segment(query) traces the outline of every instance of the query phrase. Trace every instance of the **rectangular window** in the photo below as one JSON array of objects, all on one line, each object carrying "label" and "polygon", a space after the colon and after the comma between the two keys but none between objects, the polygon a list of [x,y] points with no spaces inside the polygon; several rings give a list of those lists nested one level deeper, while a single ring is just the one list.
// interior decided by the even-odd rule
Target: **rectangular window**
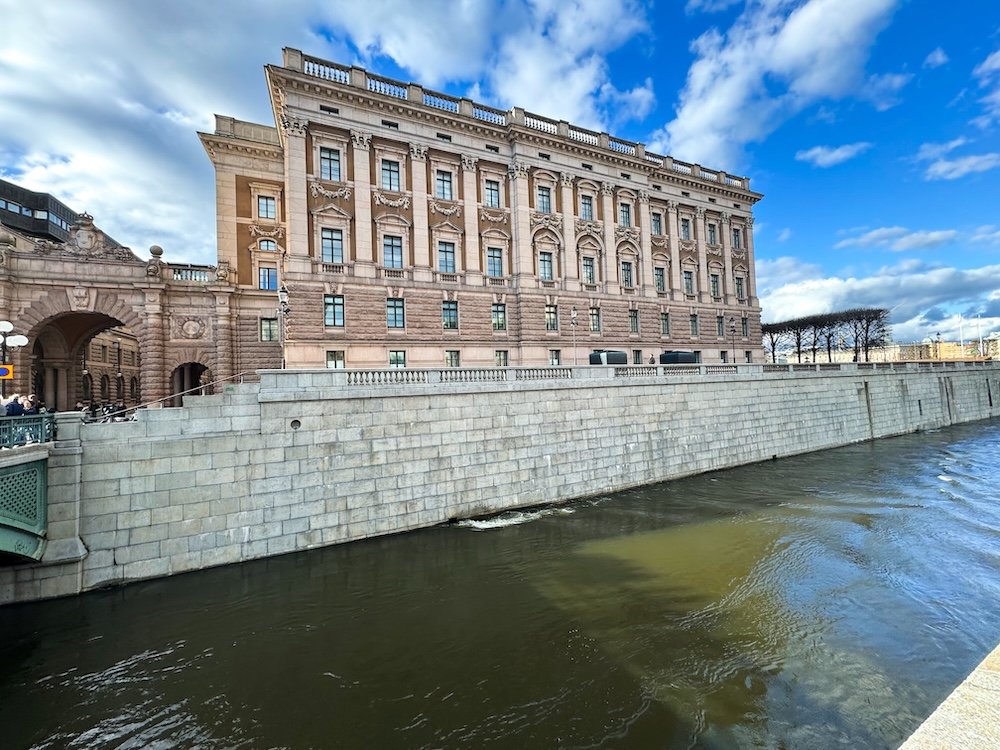
[{"label": "rectangular window", "polygon": [[260,321],[260,341],[265,342],[279,341],[278,326],[278,320],[275,318],[262,318]]},{"label": "rectangular window", "polygon": [[595,284],[595,259],[592,257],[583,257],[582,261],[583,277],[584,284]]},{"label": "rectangular window", "polygon": [[546,252],[541,252],[539,255],[539,275],[542,280],[551,280],[554,278],[553,273],[553,264],[552,253]]},{"label": "rectangular window", "polygon": [[484,187],[484,206],[492,208],[500,208],[500,186],[498,181],[490,180],[486,180]]},{"label": "rectangular window", "polygon": [[653,213],[651,216],[651,235],[663,235],[662,226],[662,215],[659,213]]},{"label": "rectangular window", "polygon": [[456,273],[455,247],[454,243],[446,242],[439,242],[438,254],[439,256],[439,271],[443,273]]},{"label": "rectangular window", "polygon": [[691,314],[689,318],[690,326],[690,333],[693,337],[698,335],[698,327],[699,323],[697,314]]},{"label": "rectangular window", "polygon": [[687,295],[694,295],[694,275],[693,271],[683,271],[683,277],[684,293]]},{"label": "rectangular window", "polygon": [[752,363],[752,351],[748,350],[744,352],[744,361],[747,363]]},{"label": "rectangular window", "polygon": [[665,273],[665,268],[661,267],[654,267],[654,283],[656,291],[661,292],[666,292]]},{"label": "rectangular window", "polygon": [[509,352],[506,350],[495,350],[495,367],[507,367],[509,363]]},{"label": "rectangular window", "polygon": [[561,366],[561,351],[557,349],[550,349],[549,352],[549,366]]},{"label": "rectangular window", "polygon": [[341,181],[341,175],[340,152],[336,149],[322,147],[320,150],[320,179],[330,181]]},{"label": "rectangular window", "polygon": [[402,252],[402,237],[386,235],[383,239],[383,264],[385,268],[394,268],[398,269],[403,267]]},{"label": "rectangular window", "polygon": [[405,328],[405,301],[401,298],[387,298],[386,312],[387,314],[387,328]]},{"label": "rectangular window", "polygon": [[494,331],[507,331],[506,314],[506,306],[502,303],[497,303],[492,305],[491,309],[492,325]]},{"label": "rectangular window", "polygon": [[720,360],[723,364],[728,362],[728,352],[725,350],[720,350]]},{"label": "rectangular window", "polygon": [[277,290],[277,269],[272,267],[260,267],[259,271],[258,288],[262,290]]},{"label": "rectangular window", "polygon": [[445,366],[455,368],[460,367],[460,352],[457,350],[445,350]]},{"label": "rectangular window", "polygon": [[717,337],[724,337],[725,333],[724,324],[724,316],[717,316]]},{"label": "rectangular window", "polygon": [[741,320],[741,334],[743,338],[747,338],[749,335],[749,323],[747,317],[743,317]]},{"label": "rectangular window", "polygon": [[406,364],[406,354],[405,350],[389,350],[389,368],[405,368]]},{"label": "rectangular window", "polygon": [[691,224],[690,219],[686,218],[682,218],[680,223],[681,233],[681,239],[686,240],[691,240]]},{"label": "rectangular window", "polygon": [[436,170],[436,176],[435,195],[437,199],[449,200],[453,200],[452,175],[450,172],[442,170]]},{"label": "rectangular window", "polygon": [[600,308],[596,307],[591,307],[589,310],[589,327],[590,331],[597,332],[601,331],[601,315]]},{"label": "rectangular window", "polygon": [[323,263],[340,264],[344,263],[343,252],[343,235],[342,230],[336,229],[323,228],[321,231],[321,243],[322,259]]},{"label": "rectangular window", "polygon": [[400,191],[400,164],[396,161],[383,159],[381,163],[382,189],[396,192]]},{"label": "rectangular window", "polygon": [[559,329],[558,320],[558,308],[554,305],[545,305],[545,329],[551,331],[555,331]]},{"label": "rectangular window", "polygon": [[487,275],[491,277],[499,277],[503,276],[503,252],[501,248],[487,248]]},{"label": "rectangular window", "polygon": [[640,330],[639,323],[639,311],[636,309],[629,309],[629,327],[631,333],[638,334]]},{"label": "rectangular window", "polygon": [[710,274],[710,282],[711,294],[713,298],[717,298],[721,296],[720,285],[720,276],[717,274]]},{"label": "rectangular window", "polygon": [[619,207],[619,224],[624,227],[632,227],[631,208],[630,204],[623,203]]},{"label": "rectangular window", "polygon": [[345,352],[342,350],[335,350],[333,351],[326,351],[326,365],[327,369],[345,369],[346,365],[346,361]]},{"label": "rectangular window", "polygon": [[732,245],[733,249],[741,249],[741,230],[738,228],[732,228]]},{"label": "rectangular window", "polygon": [[580,212],[581,218],[588,221],[592,221],[594,217],[593,204],[593,196],[585,195],[581,197],[581,208]]},{"label": "rectangular window", "polygon": [[744,279],[743,277],[735,277],[735,287],[737,299],[745,299]]},{"label": "rectangular window", "polygon": [[623,261],[621,264],[621,282],[624,287],[629,288],[634,287],[633,278],[633,267],[631,262]]},{"label": "rectangular window", "polygon": [[444,329],[454,330],[458,329],[458,301],[442,301],[442,324]]},{"label": "rectangular window", "polygon": [[537,192],[537,211],[543,213],[551,213],[551,190],[547,187],[538,187]]},{"label": "rectangular window", "polygon": [[276,198],[269,196],[258,196],[258,218],[265,219],[276,219]]},{"label": "rectangular window", "polygon": [[661,312],[660,315],[661,335],[670,335],[670,318],[668,312]]},{"label": "rectangular window", "polygon": [[632,350],[633,360],[633,364],[639,365],[643,364],[642,354],[642,350]]},{"label": "rectangular window", "polygon": [[715,224],[708,224],[707,230],[708,236],[707,240],[708,244],[714,245],[717,244],[717,232]]},{"label": "rectangular window", "polygon": [[340,295],[324,295],[324,325],[328,327],[344,327],[345,323],[345,305],[344,296]]}]

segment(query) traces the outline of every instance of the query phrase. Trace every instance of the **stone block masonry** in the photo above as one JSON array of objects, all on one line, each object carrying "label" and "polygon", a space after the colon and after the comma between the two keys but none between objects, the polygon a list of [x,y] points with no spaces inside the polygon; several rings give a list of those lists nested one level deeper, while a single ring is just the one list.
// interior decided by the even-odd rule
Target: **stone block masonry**
[{"label": "stone block masonry", "polygon": [[59,442],[49,445],[51,524],[47,551],[41,563],[0,568],[0,603],[37,599],[429,526],[448,520],[588,496],[753,462],[1000,415],[1000,366],[979,362],[935,367],[914,364],[822,366],[717,365],[673,368],[652,366],[459,370],[262,371],[259,383],[231,386],[221,395],[187,398],[184,408],[143,411],[135,423],[84,425],[76,414],[58,415]]}]

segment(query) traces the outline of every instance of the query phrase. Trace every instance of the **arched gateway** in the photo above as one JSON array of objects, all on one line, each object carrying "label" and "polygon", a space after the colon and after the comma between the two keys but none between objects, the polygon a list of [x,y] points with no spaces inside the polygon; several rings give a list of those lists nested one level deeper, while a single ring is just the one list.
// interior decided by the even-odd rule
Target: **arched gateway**
[{"label": "arched gateway", "polygon": [[[152,247],[150,260],[141,260],[130,249],[113,243],[85,213],[64,244],[9,234],[0,227],[0,318],[13,322],[16,333],[27,336],[30,344],[7,354],[16,371],[13,382],[6,383],[7,394],[37,392],[49,407],[59,410],[71,409],[77,401],[99,400],[103,394],[111,401],[151,403],[175,394],[177,381],[187,385],[189,381],[174,374],[181,364],[204,385],[204,374],[223,380],[242,370],[279,366],[281,352],[256,349],[253,359],[240,364],[234,352],[241,327],[236,321],[236,285],[229,280],[229,268],[166,263],[161,248]],[[97,335],[110,330],[128,336],[137,352],[127,351],[132,370],[123,372],[121,346],[113,337],[105,375],[96,376],[92,365],[88,372],[88,353]]]}]

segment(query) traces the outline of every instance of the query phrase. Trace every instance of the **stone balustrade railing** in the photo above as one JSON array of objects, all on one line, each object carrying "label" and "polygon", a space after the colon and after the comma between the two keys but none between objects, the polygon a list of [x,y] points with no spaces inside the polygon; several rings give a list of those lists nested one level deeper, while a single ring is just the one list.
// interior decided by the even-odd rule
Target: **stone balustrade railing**
[{"label": "stone balustrade railing", "polygon": [[647,163],[682,174],[736,188],[750,189],[749,178],[734,176],[712,170],[704,170],[700,166],[676,161],[671,158],[647,152],[643,144],[613,137],[607,133],[599,133],[516,108],[506,112],[484,104],[425,89],[417,84],[403,82],[370,73],[363,68],[347,66],[306,55],[299,50],[285,49],[285,67],[301,71],[307,75],[349,86],[359,87],[384,96],[418,103],[499,126],[518,125],[552,135],[562,136],[598,148],[603,148],[622,155],[635,157]]}]

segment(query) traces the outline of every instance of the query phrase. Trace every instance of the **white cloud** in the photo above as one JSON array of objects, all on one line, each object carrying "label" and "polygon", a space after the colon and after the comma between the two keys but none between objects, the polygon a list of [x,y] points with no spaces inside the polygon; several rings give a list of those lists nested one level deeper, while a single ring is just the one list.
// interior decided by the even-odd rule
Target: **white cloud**
[{"label": "white cloud", "polygon": [[[690,68],[675,119],[652,135],[650,146],[684,159],[732,170],[740,163],[744,144],[762,140],[793,114],[818,101],[866,95],[865,65],[875,37],[887,23],[899,0],[809,0],[793,3],[775,0],[751,4],[725,35],[713,28],[691,43],[697,58]],[[896,77],[877,78],[882,102],[902,84]]]},{"label": "white cloud", "polygon": [[987,93],[979,100],[984,107],[985,111],[984,115],[974,120],[975,124],[985,128],[996,122],[1000,122],[1000,49],[990,55],[974,69],[973,74],[978,80],[980,87],[987,89]]},{"label": "white cloud", "polygon": [[918,249],[927,249],[940,246],[949,243],[959,235],[958,230],[910,231],[902,227],[885,227],[871,230],[861,235],[839,241],[835,244],[833,248],[858,247],[885,247],[895,251],[902,251]]},{"label": "white cloud", "polygon": [[792,230],[788,228],[785,228],[780,231],[777,238],[777,241],[782,243],[787,241],[791,238],[792,234]]},{"label": "white cloud", "polygon": [[937,159],[968,142],[966,138],[960,137],[946,143],[925,143],[921,145],[915,158],[920,161]]},{"label": "white cloud", "polygon": [[1000,228],[990,225],[978,227],[971,238],[972,242],[989,244],[1000,245]]},{"label": "white cloud", "polygon": [[967,175],[991,170],[1000,167],[1000,153],[994,152],[978,155],[974,155],[953,159],[938,159],[929,165],[925,173],[925,180],[949,180],[958,179]]},{"label": "white cloud", "polygon": [[721,11],[738,4],[743,0],[688,0],[685,7],[685,11],[690,14],[696,12],[713,13]]},{"label": "white cloud", "polygon": [[942,48],[938,47],[928,54],[923,63],[923,67],[928,68],[936,68],[946,64],[949,62],[949,58]]},{"label": "white cloud", "polygon": [[819,167],[830,167],[849,160],[871,148],[872,144],[865,141],[836,147],[822,146],[816,146],[806,150],[798,151],[795,155],[795,160],[807,162]]},{"label": "white cloud", "polygon": [[862,96],[873,103],[877,111],[885,111],[899,104],[900,100],[898,94],[901,89],[913,78],[911,74],[883,74],[870,76]]}]

